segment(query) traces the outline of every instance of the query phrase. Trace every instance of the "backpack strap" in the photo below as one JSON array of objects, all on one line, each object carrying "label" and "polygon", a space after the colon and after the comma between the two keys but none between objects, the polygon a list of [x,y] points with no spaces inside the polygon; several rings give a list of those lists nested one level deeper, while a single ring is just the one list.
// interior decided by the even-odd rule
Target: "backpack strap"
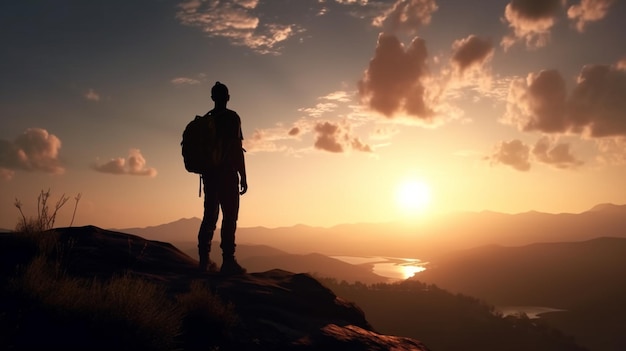
[{"label": "backpack strap", "polygon": [[202,174],[199,174],[199,197],[201,197],[202,193]]}]

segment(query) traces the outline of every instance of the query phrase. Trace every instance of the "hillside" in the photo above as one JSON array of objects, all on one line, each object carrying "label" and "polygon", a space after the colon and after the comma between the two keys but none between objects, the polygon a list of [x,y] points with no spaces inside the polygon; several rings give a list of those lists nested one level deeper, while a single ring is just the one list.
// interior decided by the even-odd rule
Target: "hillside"
[{"label": "hillside", "polygon": [[[378,284],[372,289],[361,283],[352,285],[277,269],[227,278],[214,273],[200,273],[195,270],[197,262],[170,244],[146,239],[133,235],[88,226],[79,228],[59,228],[33,237],[22,233],[0,234],[0,256],[2,271],[0,308],[1,340],[12,349],[54,348],[103,350],[137,348],[166,349],[164,340],[182,350],[208,349],[233,350],[428,350],[414,335],[422,333],[435,343],[440,343],[442,336],[457,343],[441,343],[438,351],[458,350],[460,345],[477,345],[481,351],[500,350],[523,350],[525,345],[535,345],[535,350],[584,351],[569,338],[549,327],[519,319],[499,316],[492,308],[476,299],[449,293],[436,287],[423,284]],[[190,301],[211,311],[187,310],[180,325],[176,320],[179,301]],[[351,301],[362,300],[384,333],[373,327],[364,311]],[[51,265],[51,275],[37,268],[43,251]],[[198,282],[209,290],[198,293]],[[167,300],[157,298],[162,288]],[[107,293],[109,284],[115,289]],[[31,337],[36,330],[38,338]]]},{"label": "hillside", "polygon": [[626,293],[626,281],[623,276],[626,265],[626,238],[611,238],[607,237],[578,242],[540,243],[517,247],[507,247],[492,245],[450,253],[432,262],[428,269],[414,277],[419,281],[434,284],[444,289],[477,297],[498,305],[511,306],[543,306],[562,309],[567,312],[551,313],[542,316],[555,326],[568,333],[577,337],[581,344],[598,351],[616,351],[626,349],[626,304],[622,301]]},{"label": "hillside", "polygon": [[[197,262],[170,244],[146,240],[137,236],[87,226],[78,228],[60,228],[34,236],[21,233],[0,234],[0,255],[2,274],[0,282],[0,341],[10,349],[85,349],[100,350],[123,349],[164,349],[165,332],[170,332],[176,337],[171,341],[173,349],[266,350],[404,350],[427,351],[427,347],[415,339],[379,334],[371,326],[359,307],[337,296],[309,275],[276,270],[230,277],[212,273],[201,273],[196,270]],[[169,316],[177,314],[176,306],[190,299],[197,305],[224,311],[217,315],[229,316],[230,324],[199,310],[188,310],[178,327]],[[141,298],[152,298],[161,288],[166,292],[167,300],[156,299],[157,305],[145,305]],[[98,310],[98,306],[117,302],[117,296],[128,296],[112,305],[122,304],[120,310]],[[210,289],[202,294],[191,291],[198,282]],[[51,274],[45,274],[40,265],[50,259]],[[121,278],[124,283],[108,293],[107,284],[116,284]],[[230,326],[221,333],[216,327],[223,324]],[[168,325],[153,324],[156,316]],[[137,293],[125,292],[138,285]],[[146,311],[152,311],[153,315],[140,318]],[[129,305],[125,299],[138,300]],[[69,302],[63,296],[74,296]],[[225,305],[217,304],[216,299],[223,301]],[[86,291],[88,296],[75,293]]]}]

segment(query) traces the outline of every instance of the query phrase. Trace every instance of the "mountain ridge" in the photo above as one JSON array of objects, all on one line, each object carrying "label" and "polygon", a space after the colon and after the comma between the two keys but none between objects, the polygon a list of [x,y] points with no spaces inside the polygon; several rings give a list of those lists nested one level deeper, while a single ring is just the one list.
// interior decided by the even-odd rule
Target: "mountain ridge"
[{"label": "mountain ridge", "polygon": [[[626,237],[626,233],[621,228],[626,228],[626,205],[600,204],[578,214],[570,213],[559,213],[529,212],[514,214],[495,212],[465,212],[431,218],[427,221],[410,224],[400,222],[343,224],[330,227],[314,227],[303,225],[273,228],[259,227],[239,227],[237,233],[237,242],[243,244],[265,244],[293,254],[302,254],[317,252],[330,256],[337,255],[351,255],[355,256],[380,255],[399,257],[411,257],[428,260],[446,252],[491,244],[510,246],[524,245],[537,242],[579,241],[601,236]],[[138,235],[151,239],[175,243],[196,241],[197,232],[201,219],[193,217],[155,226],[139,228],[115,229],[119,231]]]}]

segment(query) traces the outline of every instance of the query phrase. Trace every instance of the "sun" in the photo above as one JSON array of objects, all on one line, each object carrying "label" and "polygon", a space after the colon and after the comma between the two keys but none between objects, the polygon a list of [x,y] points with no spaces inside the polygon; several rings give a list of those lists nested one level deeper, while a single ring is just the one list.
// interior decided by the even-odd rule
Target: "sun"
[{"label": "sun", "polygon": [[414,214],[424,212],[430,204],[431,200],[431,194],[430,187],[425,182],[418,180],[410,180],[402,183],[397,187],[396,198],[397,204],[399,208],[408,214]]}]

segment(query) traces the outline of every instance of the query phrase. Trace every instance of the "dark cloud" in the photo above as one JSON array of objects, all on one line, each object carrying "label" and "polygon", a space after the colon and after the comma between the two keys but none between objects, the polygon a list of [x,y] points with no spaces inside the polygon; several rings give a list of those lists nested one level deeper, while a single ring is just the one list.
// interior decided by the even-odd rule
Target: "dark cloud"
[{"label": "dark cloud", "polygon": [[569,100],[570,118],[575,131],[583,131],[594,137],[617,136],[626,136],[626,69],[621,69],[616,66],[600,65],[587,65],[582,70],[577,80],[577,84],[574,89]]},{"label": "dark cloud", "polygon": [[120,157],[112,159],[105,163],[92,165],[93,169],[99,172],[120,175],[133,175],[154,177],[158,174],[155,168],[146,168],[146,161],[139,149],[131,149],[127,158]]},{"label": "dark cloud", "polygon": [[59,159],[59,151],[61,147],[61,140],[57,137],[44,129],[38,128],[29,128],[12,142],[4,140],[0,140],[0,173],[2,173],[4,179],[10,179],[14,174],[13,170],[38,171],[53,174],[62,174],[65,170]]},{"label": "dark cloud", "polygon": [[497,144],[493,153],[487,158],[494,164],[502,164],[510,166],[519,171],[529,171],[531,167],[529,160],[530,148],[521,141],[517,139],[515,139],[508,142],[504,141]]},{"label": "dark cloud", "polygon": [[338,153],[343,152],[343,147],[339,140],[341,136],[340,129],[338,125],[328,122],[324,122],[316,125],[314,129],[317,134],[316,139],[314,144],[315,148],[331,152]]},{"label": "dark cloud", "polygon": [[509,93],[507,109],[507,115],[514,120],[521,130],[528,131],[540,131],[548,133],[561,132],[566,130],[567,124],[565,120],[566,102],[567,94],[565,81],[557,70],[545,70],[535,74],[529,74],[526,80],[520,79],[512,82]]},{"label": "dark cloud", "polygon": [[567,13],[568,17],[575,22],[576,29],[580,32],[584,31],[585,27],[588,23],[598,21],[604,18],[607,14],[611,5],[616,1],[612,0],[581,0],[579,4],[573,5],[569,7]]},{"label": "dark cloud", "polygon": [[461,75],[468,69],[475,67],[482,67],[486,61],[487,61],[493,56],[494,50],[493,44],[488,40],[480,38],[474,35],[467,36],[467,38],[455,41],[453,45],[453,53],[451,59],[452,64]]},{"label": "dark cloud", "polygon": [[516,139],[509,141],[501,141],[495,146],[494,151],[490,156],[486,157],[493,164],[503,164],[511,167],[519,171],[529,171],[531,167],[531,161],[539,162],[561,169],[574,169],[585,163],[577,158],[572,154],[569,143],[558,143],[553,145],[547,137],[542,137],[532,148],[520,140]]},{"label": "dark cloud", "polygon": [[548,133],[578,133],[593,137],[626,136],[626,70],[617,65],[587,65],[582,70],[570,95],[567,95],[566,84],[559,72],[554,70],[544,71],[537,74],[530,74],[526,80],[519,79],[513,82],[509,92],[506,116],[504,120],[510,123],[518,125],[523,131],[538,131]]},{"label": "dark cloud", "polygon": [[501,45],[507,50],[518,41],[523,40],[528,48],[536,48],[544,46],[548,43],[550,36],[550,31],[556,21],[556,18],[563,8],[564,4],[564,0],[514,0],[505,6],[505,13],[504,20],[514,32],[502,39]]},{"label": "dark cloud", "polygon": [[364,76],[358,85],[361,99],[368,107],[390,118],[399,113],[404,113],[422,119],[430,119],[434,113],[425,100],[425,88],[421,80],[428,74],[426,65],[427,53],[424,40],[416,37],[406,50],[403,45],[395,35],[379,34],[374,57],[370,62],[368,69],[364,72]]},{"label": "dark cloud", "polygon": [[293,127],[288,131],[288,135],[291,136],[296,136],[300,134],[300,128],[296,127]]},{"label": "dark cloud", "polygon": [[314,146],[317,149],[335,153],[341,153],[349,149],[365,152],[373,152],[370,146],[364,143],[358,138],[351,135],[350,131],[346,126],[325,121],[317,123],[313,129],[316,134]]},{"label": "dark cloud", "polygon": [[566,143],[560,143],[552,146],[548,138],[543,137],[538,141],[533,148],[532,153],[537,161],[548,164],[561,169],[569,169],[578,167],[584,163],[573,155],[570,150],[570,145]]}]

